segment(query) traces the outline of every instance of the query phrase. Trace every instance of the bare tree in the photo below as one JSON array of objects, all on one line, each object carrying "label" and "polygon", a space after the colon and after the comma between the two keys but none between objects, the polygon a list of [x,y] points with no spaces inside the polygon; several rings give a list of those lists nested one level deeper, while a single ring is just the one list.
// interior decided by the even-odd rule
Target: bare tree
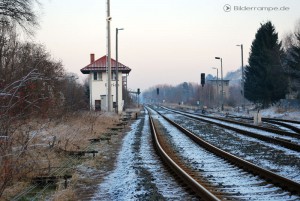
[{"label": "bare tree", "polygon": [[296,97],[297,95],[299,100],[300,98],[300,47],[300,20],[298,20],[295,26],[294,32],[286,34],[283,40],[283,44],[285,51],[285,57],[283,61],[285,67],[285,71],[288,76],[289,86],[289,94],[292,98],[293,96]]},{"label": "bare tree", "polygon": [[[84,88],[81,84],[76,81],[75,76],[66,74],[61,61],[54,60],[42,45],[31,42],[21,42],[18,38],[18,26],[22,27],[28,33],[32,33],[33,28],[38,25],[36,15],[33,9],[33,4],[38,4],[38,0],[0,0],[0,199],[6,187],[14,182],[30,176],[35,171],[44,171],[41,164],[41,158],[47,159],[48,163],[48,173],[51,165],[47,150],[53,146],[55,140],[50,144],[42,149],[36,150],[37,142],[37,131],[30,127],[30,121],[36,117],[44,121],[49,123],[51,118],[59,118],[66,114],[66,110],[72,112],[86,107]],[[44,125],[37,125],[38,128],[42,129]]]},{"label": "bare tree", "polygon": [[[66,83],[66,75],[61,62],[53,60],[50,55],[43,46],[32,43],[23,43],[18,40],[16,34],[8,30],[4,31],[5,35],[0,35],[0,138],[0,197],[6,187],[15,181],[20,180],[23,176],[27,176],[39,167],[38,161],[42,158],[41,153],[36,153],[31,146],[35,146],[36,135],[32,131],[27,125],[30,120],[35,117],[47,118],[65,114],[65,108],[68,103],[63,101],[66,93],[69,93]],[[80,94],[84,91],[78,83],[72,81],[70,83],[74,106],[80,100]],[[78,108],[72,107],[73,111]],[[12,30],[16,30],[11,26]]]},{"label": "bare tree", "polygon": [[[29,97],[34,94],[26,94],[22,93],[23,89],[30,84],[45,79],[36,69],[34,69],[21,79],[10,84],[0,90],[0,165],[0,198],[5,188],[16,178],[19,178],[28,173],[28,171],[32,171],[32,165],[29,166],[24,158],[25,157],[27,148],[29,143],[33,137],[27,132],[22,133],[21,135],[16,133],[16,129],[20,128],[29,115],[28,111],[36,111],[37,113],[40,108],[37,103],[41,100],[39,98],[35,100]],[[36,108],[32,110],[29,108]]]},{"label": "bare tree", "polygon": [[75,111],[82,109],[88,109],[89,102],[88,101],[86,97],[86,90],[85,86],[77,82],[78,78],[79,79],[77,74],[73,73],[67,73],[64,77],[63,75],[62,82],[61,91],[63,95],[64,103],[64,109],[66,112]]},{"label": "bare tree", "polygon": [[34,4],[38,4],[40,3],[36,0],[0,0],[0,26],[4,26],[16,24],[23,28],[26,32],[32,34],[33,32],[33,28],[37,26],[38,24],[37,20],[37,16],[33,8],[34,8]]}]

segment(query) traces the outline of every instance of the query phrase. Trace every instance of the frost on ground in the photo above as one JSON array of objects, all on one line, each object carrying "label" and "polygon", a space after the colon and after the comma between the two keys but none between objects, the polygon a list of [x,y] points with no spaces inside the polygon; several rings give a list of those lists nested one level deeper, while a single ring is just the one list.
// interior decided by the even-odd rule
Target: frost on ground
[{"label": "frost on ground", "polygon": [[93,200],[170,200],[192,200],[193,198],[185,192],[185,190],[180,186],[177,183],[165,169],[156,155],[152,146],[147,114],[146,117],[142,117],[133,124],[130,132],[127,133],[123,140],[121,149],[118,155],[115,169],[112,171],[98,187],[98,191],[94,196]]},{"label": "frost on ground", "polygon": [[[212,185],[222,189],[225,194],[229,193],[233,200],[267,200],[271,201],[276,200],[296,200],[300,197],[291,195],[288,191],[284,191],[280,188],[272,185],[266,185],[265,181],[242,170],[209,152],[198,145],[185,135],[183,134],[177,129],[162,118],[157,119],[166,127],[166,135],[179,156],[196,171],[207,179]],[[179,115],[167,115],[168,117],[173,116],[173,119],[180,119]],[[205,127],[202,123],[199,127]],[[191,122],[186,123],[191,125]]]},{"label": "frost on ground", "polygon": [[[287,109],[286,107],[286,109],[274,106],[272,106],[272,107],[264,109],[261,109],[260,112],[263,118],[275,118],[293,120],[300,121],[300,109],[293,109],[295,108]],[[230,114],[240,116],[253,117],[257,112],[257,110],[253,111],[247,112],[243,111],[237,112],[229,111]]]},{"label": "frost on ground", "polygon": [[261,110],[262,115],[263,117],[274,118],[280,118],[285,119],[296,120],[300,121],[300,110],[292,109],[283,109],[276,107],[269,107],[271,108]]},{"label": "frost on ground", "polygon": [[255,164],[263,167],[269,170],[298,182],[300,181],[300,157],[298,152],[285,148],[281,146],[266,142],[253,138],[242,135],[230,130],[221,128],[217,126],[210,124],[205,123],[186,118],[180,115],[174,114],[166,114],[166,116],[190,130],[201,138],[218,147],[237,156],[241,157]]},{"label": "frost on ground", "polygon": [[[22,192],[26,188],[31,186],[31,178],[38,176],[58,176],[67,174],[73,176],[68,182],[68,189],[64,189],[63,180],[57,182],[58,190],[53,197],[47,199],[49,200],[64,200],[63,197],[72,197],[76,198],[77,194],[74,189],[76,189],[78,184],[82,182],[78,172],[85,170],[83,165],[87,166],[88,170],[93,170],[97,165],[101,165],[104,160],[104,155],[100,154],[93,158],[91,154],[78,158],[67,154],[71,151],[88,150],[100,150],[108,144],[106,141],[98,144],[100,145],[92,145],[88,139],[104,136],[118,121],[119,117],[114,114],[91,112],[79,112],[66,115],[59,119],[31,119],[24,123],[11,135],[18,136],[25,132],[28,137],[26,148],[26,152],[24,152],[24,163],[19,162],[22,168],[26,168],[30,171],[24,177],[16,177],[10,185],[5,190],[3,195],[0,199],[9,200]],[[18,153],[20,148],[17,146],[13,146],[12,151]],[[112,137],[110,142],[114,144],[115,137]],[[78,171],[75,169],[78,164]]]}]

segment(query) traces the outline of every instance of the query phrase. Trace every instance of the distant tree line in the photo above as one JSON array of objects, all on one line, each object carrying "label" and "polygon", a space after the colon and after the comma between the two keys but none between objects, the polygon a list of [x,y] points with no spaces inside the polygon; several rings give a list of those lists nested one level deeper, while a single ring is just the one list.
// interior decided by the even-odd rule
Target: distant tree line
[{"label": "distant tree line", "polygon": [[[180,104],[196,106],[202,107],[205,106],[212,108],[216,108],[216,107],[220,106],[220,92],[217,96],[216,88],[213,83],[208,82],[208,80],[214,80],[218,79],[210,74],[206,76],[206,83],[203,87],[196,83],[184,82],[175,86],[169,85],[157,85],[146,90],[142,94],[144,104],[145,103],[161,103],[163,102],[175,104],[181,105]],[[240,106],[242,103],[241,87],[239,82],[239,84],[233,84],[229,86],[229,92],[228,99],[226,96],[224,99],[224,104],[231,106]],[[159,94],[157,94],[157,87],[159,90]],[[218,89],[221,90],[221,88]]]},{"label": "distant tree line", "polygon": [[[196,97],[200,94],[197,91],[198,88],[196,84],[184,82],[184,83],[180,84],[176,86],[168,85],[157,85],[143,92],[143,98],[145,102],[151,102],[153,103],[160,102],[164,101],[170,103],[179,103],[183,102],[185,104],[190,104],[195,105],[197,100],[200,99]],[[159,89],[159,94],[157,94],[157,89]]]}]

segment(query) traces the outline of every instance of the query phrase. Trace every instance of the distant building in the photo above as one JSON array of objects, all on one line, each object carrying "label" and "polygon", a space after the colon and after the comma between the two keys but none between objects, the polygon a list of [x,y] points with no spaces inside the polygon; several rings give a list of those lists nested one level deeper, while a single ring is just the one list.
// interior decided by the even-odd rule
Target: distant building
[{"label": "distant building", "polygon": [[[90,109],[98,111],[108,111],[107,96],[107,90],[108,92],[107,85],[108,81],[107,70],[107,59],[108,59],[106,55],[96,60],[94,54],[90,54],[90,64],[80,70],[84,74],[88,74],[89,76],[88,81],[89,79],[90,97]],[[125,82],[127,86],[127,76],[131,70],[130,68],[118,62],[118,113],[122,112],[124,106],[123,95],[123,75],[126,75]],[[116,104],[116,67],[117,62],[113,59],[111,59],[111,92],[114,109]]]},{"label": "distant building", "polygon": [[[217,97],[219,95],[221,98],[222,84],[222,80],[218,79],[220,80],[207,80],[208,84],[210,84],[212,86],[213,92],[212,92],[215,97]],[[223,80],[223,87],[224,95],[224,99],[229,97],[229,81],[231,80]]]}]

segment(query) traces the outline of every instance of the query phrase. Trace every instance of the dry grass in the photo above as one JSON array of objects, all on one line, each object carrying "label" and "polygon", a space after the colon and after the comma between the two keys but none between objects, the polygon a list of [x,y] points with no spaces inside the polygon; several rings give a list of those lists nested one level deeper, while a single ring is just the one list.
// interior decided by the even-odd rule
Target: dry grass
[{"label": "dry grass", "polygon": [[[84,150],[91,145],[88,139],[97,138],[108,132],[108,128],[114,127],[115,124],[119,122],[119,116],[114,114],[89,112],[81,112],[66,116],[62,119],[59,120],[55,119],[35,119],[28,122],[19,128],[14,134],[19,141],[29,140],[20,138],[24,136],[24,132],[31,137],[25,153],[19,163],[27,166],[28,173],[23,178],[24,181],[28,181],[28,178],[44,175],[50,175],[61,167],[70,165],[70,157],[66,155],[66,151]],[[78,175],[74,174],[74,169],[73,168],[60,170],[60,174],[73,174],[67,189],[64,189],[63,185],[59,184],[56,192],[50,200],[76,200],[76,196],[74,188],[78,180]],[[19,178],[14,180],[13,184],[5,190],[1,199],[8,200],[19,193],[20,189],[24,189],[28,182],[20,183]],[[75,165],[83,162],[90,167],[96,167],[103,158],[99,156],[94,159],[90,160],[85,159],[75,160]],[[91,159],[91,157],[87,157],[86,158]]]},{"label": "dry grass", "polygon": [[68,189],[59,190],[55,193],[51,199],[51,200],[56,201],[72,201],[76,200],[76,192],[71,188],[66,188]]},{"label": "dry grass", "polygon": [[29,182],[16,182],[16,183],[5,190],[5,195],[1,197],[0,196],[0,201],[6,201],[11,200],[10,198],[20,193],[27,187],[30,185]]},{"label": "dry grass", "polygon": [[72,201],[77,199],[75,188],[74,188],[76,184],[78,181],[78,174],[74,173],[72,176],[72,179],[70,180],[67,188],[65,188],[65,183],[64,179],[57,183],[57,188],[55,192],[51,197],[51,200],[54,201]]}]

